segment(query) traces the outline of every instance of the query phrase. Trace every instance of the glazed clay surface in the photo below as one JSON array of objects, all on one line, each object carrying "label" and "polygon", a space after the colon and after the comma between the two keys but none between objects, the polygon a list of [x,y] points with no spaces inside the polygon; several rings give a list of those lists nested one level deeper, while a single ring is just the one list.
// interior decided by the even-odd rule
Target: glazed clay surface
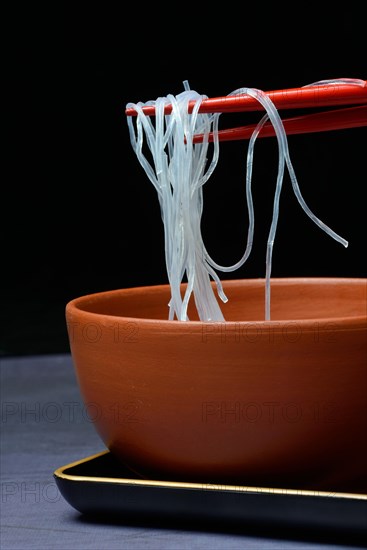
[{"label": "glazed clay surface", "polygon": [[97,431],[108,448],[124,463],[144,477],[219,483],[239,483],[248,485],[358,491],[366,491],[367,434],[366,279],[272,279],[272,321],[264,321],[264,280],[224,281],[224,288],[229,300],[222,308],[227,322],[205,323],[197,321],[192,306],[189,322],[167,321],[170,290],[168,285],[117,290],[81,297],[69,303],[66,310],[71,350],[79,384],[86,406],[90,408]]}]

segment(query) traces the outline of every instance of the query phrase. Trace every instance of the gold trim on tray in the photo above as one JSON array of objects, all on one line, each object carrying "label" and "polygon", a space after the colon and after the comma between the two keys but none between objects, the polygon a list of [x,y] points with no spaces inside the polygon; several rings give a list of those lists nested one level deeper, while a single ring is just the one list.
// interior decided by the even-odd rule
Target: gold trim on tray
[{"label": "gold trim on tray", "polygon": [[289,489],[262,487],[257,487],[237,485],[228,485],[218,484],[182,482],[124,478],[70,475],[63,472],[68,469],[77,466],[110,453],[109,449],[103,451],[63,466],[53,471],[56,477],[72,481],[85,482],[95,482],[142,486],[163,487],[194,489],[212,491],[224,491],[246,493],[253,493],[302,496],[311,497],[315,497],[357,499],[367,501],[367,495],[355,493],[334,492],[311,490]]}]

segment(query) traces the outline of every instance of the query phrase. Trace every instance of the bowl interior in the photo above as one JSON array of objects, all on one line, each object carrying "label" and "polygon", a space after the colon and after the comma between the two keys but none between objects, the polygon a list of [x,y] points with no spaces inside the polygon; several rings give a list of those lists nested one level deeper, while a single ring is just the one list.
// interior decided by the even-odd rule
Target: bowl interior
[{"label": "bowl interior", "polygon": [[[289,278],[285,279],[271,279],[271,320],[293,320],[349,318],[366,317],[367,291],[367,279],[353,278]],[[110,291],[84,296],[74,300],[74,306],[83,311],[102,315],[132,318],[167,320],[170,295],[170,285],[159,285],[148,287],[140,287]],[[261,279],[223,281],[223,287],[229,301],[225,304],[220,304],[226,321],[232,322],[247,321],[263,321],[265,306],[265,281]],[[194,303],[192,298],[189,307],[189,317],[191,321],[198,321]],[[182,293],[187,285],[182,284]]]}]

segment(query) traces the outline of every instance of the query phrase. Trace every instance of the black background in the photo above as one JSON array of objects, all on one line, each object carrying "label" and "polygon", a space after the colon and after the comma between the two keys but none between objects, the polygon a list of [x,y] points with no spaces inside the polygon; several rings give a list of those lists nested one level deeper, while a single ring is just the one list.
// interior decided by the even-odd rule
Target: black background
[{"label": "black background", "polygon": [[[5,87],[9,94],[4,106],[6,125],[6,160],[1,189],[1,249],[2,271],[1,298],[1,355],[68,352],[64,313],[66,302],[79,295],[117,288],[166,283],[162,224],[155,190],[143,172],[130,146],[124,109],[127,102],[147,101],[169,93],[180,93],[187,78],[192,89],[211,97],[225,95],[242,86],[271,90],[296,87],[327,78],[367,78],[365,38],[362,15],[351,4],[338,15],[326,7],[322,14],[318,5],[298,4],[294,14],[280,4],[244,4],[240,12],[235,4],[221,5],[221,12],[211,4],[127,5],[122,9],[102,2],[97,7],[29,3],[9,15],[5,49]],[[365,192],[366,128],[289,137],[290,154],[304,197],[315,214],[350,242],[348,250],[328,237],[307,218],[294,197],[289,180],[285,177],[273,263],[273,276],[366,276],[364,251],[365,235]],[[206,185],[204,197],[203,234],[210,254],[220,263],[234,264],[243,253],[248,228],[244,192],[246,141],[222,144],[219,164],[212,179]],[[222,278],[263,277],[265,273],[265,246],[270,225],[277,167],[277,148],[273,138],[257,141],[254,160],[255,242],[251,258],[240,270]],[[253,123],[253,115],[222,115],[221,127]]]}]

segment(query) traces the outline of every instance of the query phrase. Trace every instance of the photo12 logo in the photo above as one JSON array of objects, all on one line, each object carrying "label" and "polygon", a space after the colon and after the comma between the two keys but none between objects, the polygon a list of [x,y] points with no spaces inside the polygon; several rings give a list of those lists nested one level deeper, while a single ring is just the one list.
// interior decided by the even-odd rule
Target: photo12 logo
[{"label": "photo12 logo", "polygon": [[299,322],[295,321],[279,322],[273,321],[271,322],[237,322],[229,324],[224,322],[203,323],[201,334],[201,341],[205,344],[215,341],[224,344],[228,342],[241,344],[242,343],[254,344],[257,343],[277,343],[280,341],[287,344],[294,344],[301,341],[304,337],[309,342],[313,344],[322,343],[331,344],[336,342],[338,337],[338,323],[330,321],[322,322],[316,321],[306,329]]},{"label": "photo12 logo", "polygon": [[246,423],[256,423],[261,422],[270,424],[281,423],[290,423],[294,424],[299,422],[320,423],[334,423],[343,421],[340,408],[336,402],[318,402],[314,401],[306,402],[299,402],[291,401],[282,403],[274,401],[273,402],[217,401],[202,402],[201,416],[202,422],[207,423],[235,424]]},{"label": "photo12 logo", "polygon": [[90,322],[82,324],[78,322],[74,322],[68,321],[67,325],[69,340],[71,344],[75,341],[81,341],[92,345],[102,341],[117,344],[117,343],[128,344],[138,343],[139,338],[139,325],[137,321],[121,322],[116,322],[106,325],[96,322]]},{"label": "photo12 logo", "polygon": [[6,504],[18,502],[23,503],[31,503],[35,504],[43,502],[50,503],[55,503],[59,501],[61,497],[61,495],[55,483],[51,482],[42,483],[37,481],[35,482],[24,481],[20,482],[15,482],[9,481],[1,483],[1,504]]},{"label": "photo12 logo", "polygon": [[76,401],[64,402],[60,403],[56,402],[29,402],[23,401],[19,402],[11,401],[2,403],[1,408],[1,424],[19,423],[22,424],[30,423],[34,424],[43,423],[50,423],[55,424],[59,422],[70,423],[87,422],[92,423],[96,422],[103,416],[107,416],[117,423],[131,423],[144,421],[143,414],[143,403],[139,400],[133,400],[124,402],[113,402],[107,407],[103,407],[99,404],[94,402],[83,403]]}]

